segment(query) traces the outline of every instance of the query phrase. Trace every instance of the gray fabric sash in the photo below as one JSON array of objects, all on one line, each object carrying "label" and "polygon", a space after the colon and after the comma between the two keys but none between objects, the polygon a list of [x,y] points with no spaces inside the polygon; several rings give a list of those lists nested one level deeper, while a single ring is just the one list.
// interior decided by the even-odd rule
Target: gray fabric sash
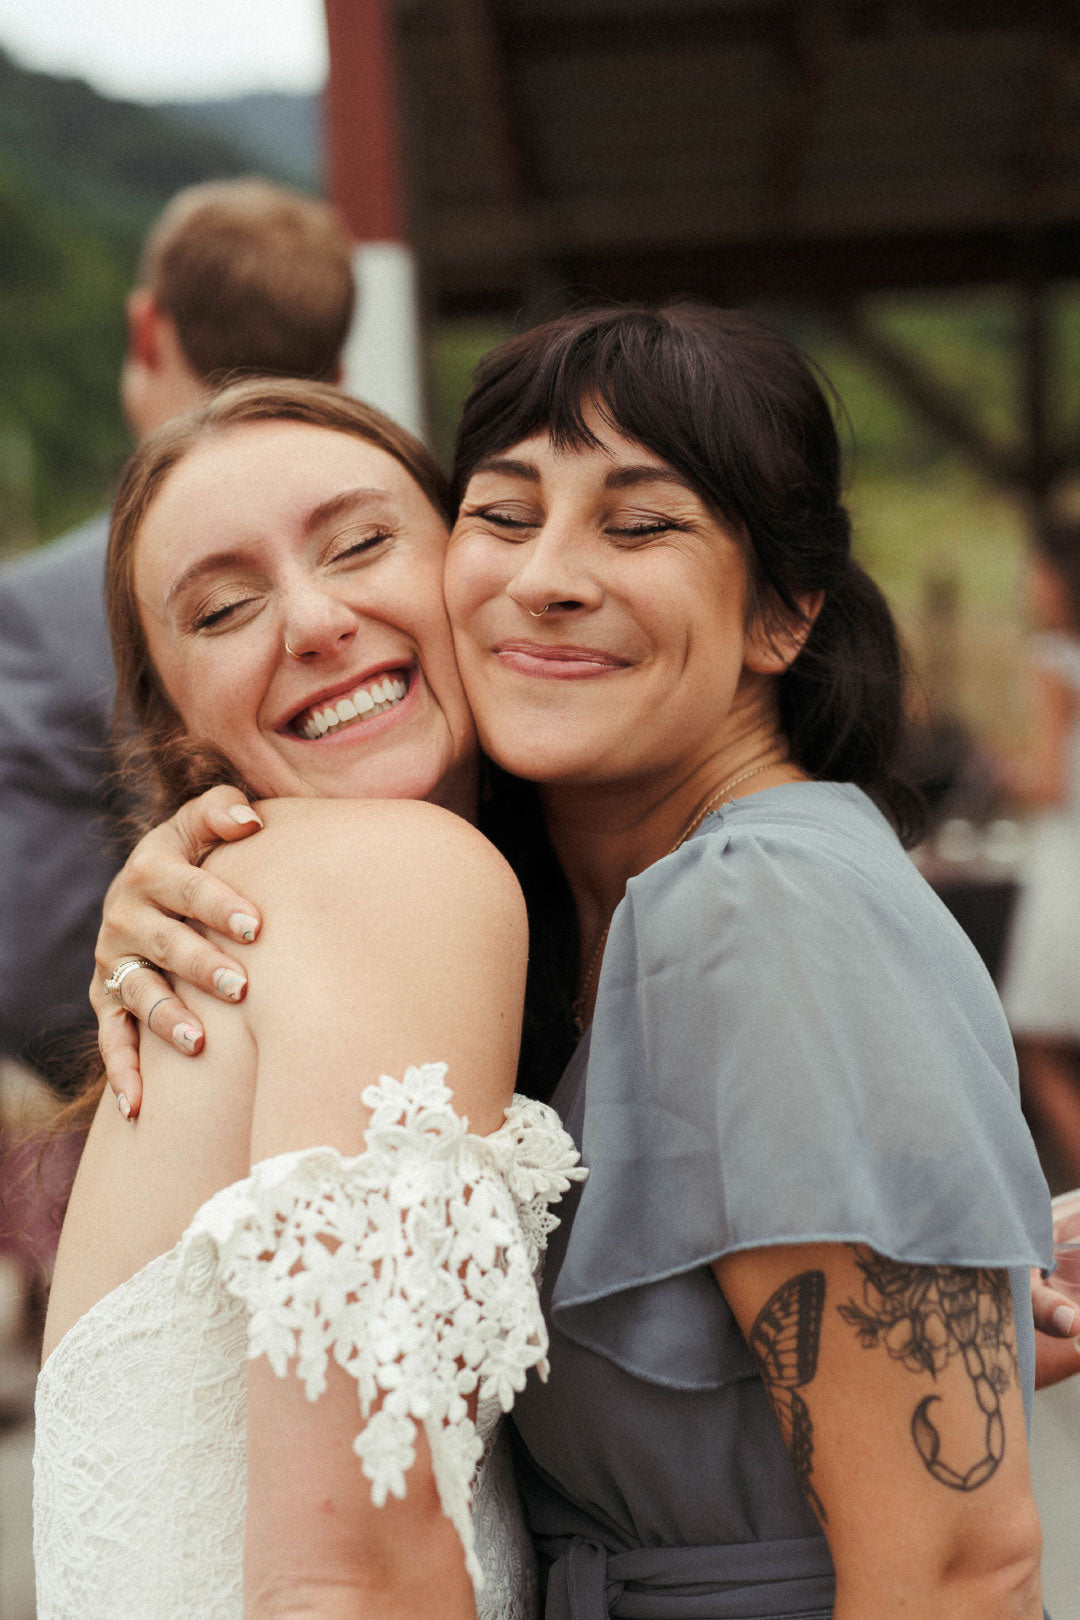
[{"label": "gray fabric sash", "polygon": [[715,1546],[643,1548],[614,1553],[582,1536],[540,1538],[537,1547],[550,1564],[544,1620],[704,1620],[824,1620],[832,1617],[835,1585],[831,1559],[825,1542],[819,1537]]}]

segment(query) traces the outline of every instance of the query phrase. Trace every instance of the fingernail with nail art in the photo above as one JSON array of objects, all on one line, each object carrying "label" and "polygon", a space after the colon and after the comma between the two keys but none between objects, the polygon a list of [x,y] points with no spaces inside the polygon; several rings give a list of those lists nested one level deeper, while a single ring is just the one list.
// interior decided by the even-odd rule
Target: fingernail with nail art
[{"label": "fingernail with nail art", "polygon": [[1063,1304],[1057,1307],[1052,1314],[1052,1322],[1057,1332],[1063,1335],[1067,1335],[1077,1332],[1080,1325],[1077,1320],[1077,1313],[1074,1308]]},{"label": "fingernail with nail art", "polygon": [[247,914],[238,912],[231,915],[229,919],[229,926],[235,937],[245,942],[252,942],[255,938],[258,925],[257,919]]},{"label": "fingernail with nail art", "polygon": [[213,982],[216,989],[221,996],[231,1001],[239,1001],[246,987],[246,980],[238,971],[223,968],[217,970],[213,976]]},{"label": "fingernail with nail art", "polygon": [[173,1036],[174,1042],[190,1053],[194,1053],[202,1039],[202,1033],[197,1027],[187,1023],[179,1023],[174,1027]]},{"label": "fingernail with nail art", "polygon": [[120,1092],[117,1097],[117,1105],[120,1112],[125,1120],[130,1120],[131,1116],[131,1106],[126,1094]]}]

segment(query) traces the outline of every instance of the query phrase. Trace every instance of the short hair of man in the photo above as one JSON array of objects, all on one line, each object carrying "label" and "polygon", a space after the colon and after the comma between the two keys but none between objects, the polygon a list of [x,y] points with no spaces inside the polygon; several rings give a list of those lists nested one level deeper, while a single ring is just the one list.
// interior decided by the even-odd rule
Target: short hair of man
[{"label": "short hair of man", "polygon": [[181,191],[168,204],[146,241],[138,279],[173,322],[184,356],[199,379],[209,386],[247,374],[335,380],[353,309],[355,293],[349,240],[340,218],[328,204],[257,176],[199,184]]}]

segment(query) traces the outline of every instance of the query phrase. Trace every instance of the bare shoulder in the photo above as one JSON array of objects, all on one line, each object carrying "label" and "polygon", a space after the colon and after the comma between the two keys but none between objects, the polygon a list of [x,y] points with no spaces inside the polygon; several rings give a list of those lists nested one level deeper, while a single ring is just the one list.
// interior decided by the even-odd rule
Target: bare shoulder
[{"label": "bare shoulder", "polygon": [[256,837],[214,849],[205,864],[262,906],[301,889],[309,904],[396,906],[428,912],[453,908],[464,921],[474,914],[479,924],[526,930],[524,900],[512,870],[490,841],[464,819],[440,807],[413,800],[280,799],[259,803],[265,826]]},{"label": "bare shoulder", "polygon": [[364,1124],[363,1088],[380,1074],[402,1075],[411,1064],[446,1062],[456,1105],[480,1132],[497,1127],[512,1092],[520,1032],[528,942],[524,899],[508,865],[473,827],[448,812],[413,801],[288,800],[262,804],[265,827],[256,836],[214,852],[214,868],[259,907],[264,921],[257,940],[244,951],[251,974],[242,1012],[259,1054],[252,1153],[261,1158],[318,1140],[356,1152]]}]

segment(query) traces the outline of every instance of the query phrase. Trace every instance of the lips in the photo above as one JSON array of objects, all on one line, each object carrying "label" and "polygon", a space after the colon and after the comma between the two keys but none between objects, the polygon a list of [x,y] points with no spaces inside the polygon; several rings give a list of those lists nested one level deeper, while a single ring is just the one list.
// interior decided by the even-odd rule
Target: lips
[{"label": "lips", "polygon": [[350,728],[389,711],[407,697],[413,673],[412,667],[404,666],[382,670],[359,681],[353,680],[324,693],[294,713],[279,729],[309,741]]},{"label": "lips", "polygon": [[589,679],[617,672],[629,667],[629,661],[603,649],[567,644],[554,645],[522,639],[508,639],[496,644],[493,649],[501,664],[522,674],[542,679],[573,680]]}]

